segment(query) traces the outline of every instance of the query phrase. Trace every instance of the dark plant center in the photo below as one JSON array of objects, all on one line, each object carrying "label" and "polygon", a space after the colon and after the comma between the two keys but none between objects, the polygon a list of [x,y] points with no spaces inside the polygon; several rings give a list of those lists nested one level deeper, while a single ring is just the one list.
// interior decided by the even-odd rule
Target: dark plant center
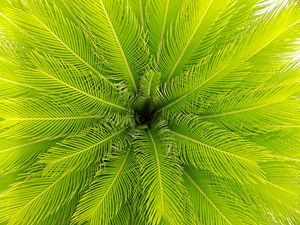
[{"label": "dark plant center", "polygon": [[141,125],[145,124],[145,125],[149,124],[153,121],[155,113],[155,112],[152,108],[150,104],[145,104],[143,108],[135,112],[135,120],[136,124]]}]

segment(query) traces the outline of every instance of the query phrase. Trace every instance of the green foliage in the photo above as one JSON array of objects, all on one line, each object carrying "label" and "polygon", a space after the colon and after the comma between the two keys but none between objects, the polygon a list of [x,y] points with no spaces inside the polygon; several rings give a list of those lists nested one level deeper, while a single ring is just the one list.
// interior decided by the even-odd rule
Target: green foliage
[{"label": "green foliage", "polygon": [[200,225],[239,225],[300,224],[300,63],[296,56],[300,51],[300,5],[298,0],[275,1],[259,0],[13,0],[1,0],[0,25],[0,224],[17,225],[147,225]]}]

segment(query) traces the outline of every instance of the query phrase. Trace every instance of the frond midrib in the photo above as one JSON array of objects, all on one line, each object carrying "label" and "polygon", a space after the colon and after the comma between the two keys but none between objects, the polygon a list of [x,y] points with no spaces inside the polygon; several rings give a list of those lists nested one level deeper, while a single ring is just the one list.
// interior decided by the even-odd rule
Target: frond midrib
[{"label": "frond midrib", "polygon": [[165,34],[166,25],[168,12],[169,10],[169,6],[170,0],[167,0],[165,10],[163,22],[163,24],[160,36],[160,40],[158,45],[157,56],[157,65],[159,65],[161,56],[162,46],[163,42],[163,38]]},{"label": "frond midrib", "polygon": [[127,128],[125,128],[121,130],[115,133],[114,133],[108,137],[82,150],[77,151],[74,153],[58,159],[57,160],[53,160],[49,163],[51,164],[54,164],[58,162],[62,161],[68,158],[73,157],[77,155],[81,154],[93,148],[106,142],[115,137],[123,132],[127,130]]},{"label": "frond midrib", "polygon": [[103,75],[94,67],[91,65],[80,56],[74,51],[58,36],[43,22],[38,18],[32,14],[31,15],[51,34],[72,54],[81,62],[89,68],[101,78],[107,81],[109,80]]},{"label": "frond midrib", "polygon": [[143,7],[142,0],[138,0],[139,14],[140,14],[141,24],[142,28],[144,25],[144,20]]},{"label": "frond midrib", "polygon": [[10,83],[20,86],[21,86],[31,89],[38,91],[42,91],[42,89],[37,88],[33,86],[26,84],[11,80],[3,78],[0,77],[0,80]]},{"label": "frond midrib", "polygon": [[217,118],[232,115],[241,113],[248,112],[258,109],[270,106],[278,103],[285,100],[278,100],[276,101],[259,105],[246,108],[240,109],[224,112],[213,114],[200,116],[197,118],[202,119],[206,119]]},{"label": "frond midrib", "polygon": [[[99,72],[96,68],[91,65],[81,57],[72,49],[59,37],[43,22],[38,18],[32,14],[30,15],[37,21],[57,40],[73,55],[81,62],[89,68],[99,76],[100,78],[108,81],[108,79]],[[28,35],[30,36],[27,32],[22,30],[22,28],[16,24],[9,18],[2,13],[0,11],[0,15],[20,30],[21,28],[21,32],[26,34],[28,37]]]},{"label": "frond midrib", "polygon": [[159,112],[160,112],[167,109],[168,108],[172,107],[172,106],[177,104],[179,102],[188,97],[192,94],[197,91],[214,78],[224,70],[231,65],[228,63],[220,69],[215,73],[208,79],[200,85],[193,89],[189,91],[180,97],[169,103],[156,111]]},{"label": "frond midrib", "polygon": [[264,182],[278,189],[280,189],[280,190],[290,194],[294,196],[297,196],[297,193],[296,193],[284,188],[283,187],[273,183],[274,182],[272,182],[268,180],[264,180]]},{"label": "frond midrib", "polygon": [[249,163],[256,164],[252,160],[245,158],[239,155],[236,155],[232,153],[225,151],[215,147],[201,142],[195,139],[180,133],[171,129],[170,128],[170,132],[179,137],[192,142],[196,144],[197,144],[201,145],[210,149],[212,149],[223,154],[228,155],[232,157],[237,158],[241,160],[251,162]]},{"label": "frond midrib", "polygon": [[128,109],[124,107],[111,102],[95,96],[81,90],[67,83],[60,79],[59,79],[44,71],[40,70],[40,72],[44,74],[54,80],[62,84],[67,87],[76,91],[88,97],[103,103],[122,110],[128,111]]},{"label": "frond midrib", "polygon": [[188,47],[189,46],[203,21],[211,6],[214,0],[210,0],[210,2],[207,8],[203,14],[197,25],[188,41],[187,41],[185,46],[182,51],[173,67],[164,84],[168,84],[172,77],[176,69],[185,53]]},{"label": "frond midrib", "polygon": [[99,119],[104,117],[100,115],[92,115],[90,116],[82,116],[64,117],[38,117],[32,118],[34,117],[28,118],[5,118],[5,120],[10,121],[47,121],[64,120],[75,120],[92,119]]},{"label": "frond midrib", "polygon": [[233,225],[229,220],[220,210],[214,203],[205,193],[197,184],[187,172],[183,170],[183,173],[191,183],[202,196],[208,201],[211,205],[220,215],[228,224]]},{"label": "frond midrib", "polygon": [[114,177],[111,183],[106,191],[104,195],[102,195],[100,200],[92,214],[95,214],[98,209],[101,205],[103,201],[104,201],[106,197],[109,193],[112,188],[117,180],[117,179],[121,174],[121,172],[124,167],[129,155],[130,151],[130,149],[128,149],[126,155],[125,155],[123,160],[120,166],[120,167],[117,172],[114,176]]},{"label": "frond midrib", "polygon": [[[208,79],[195,88],[190,91],[189,91],[179,98],[178,98],[159,109],[158,112],[159,112],[168,108],[169,108],[174,105],[186,98],[190,96],[192,94],[197,91],[214,78],[218,76],[219,74],[223,74],[222,72],[232,65],[232,64],[231,60],[230,62],[222,67]],[[296,22],[295,22],[286,27],[282,32],[280,32],[262,46],[252,53],[247,57],[241,60],[241,62],[245,62],[252,58],[253,57],[258,53],[268,46],[270,44],[276,39],[283,33],[285,32],[296,24],[300,22],[298,21]],[[233,70],[233,68],[237,67],[239,65],[235,64],[235,66],[231,68],[231,69],[229,72]]]},{"label": "frond midrib", "polygon": [[29,143],[19,145],[9,148],[5,149],[1,149],[0,152],[1,153],[11,151],[17,149],[21,147],[24,147],[39,143],[44,142],[42,141],[47,141],[54,140],[60,138],[69,137],[71,136],[65,135],[57,135],[59,136],[52,137],[48,137],[32,141],[33,142],[27,142]]},{"label": "frond midrib", "polygon": [[164,204],[164,188],[163,188],[161,172],[160,166],[160,162],[158,154],[158,150],[154,139],[152,134],[149,128],[147,128],[147,131],[151,141],[151,145],[152,144],[155,156],[157,168],[157,173],[159,184],[160,193],[161,203]]},{"label": "frond midrib", "polygon": [[278,155],[272,154],[272,156],[276,159],[287,161],[294,161],[300,163],[300,159],[296,158],[289,157]]},{"label": "frond midrib", "polygon": [[103,0],[100,1],[100,2],[102,6],[104,12],[106,16],[108,22],[110,26],[112,32],[115,38],[115,40],[120,50],[121,54],[122,57],[130,79],[135,92],[138,92],[137,86],[130,67],[123,48],[121,44],[119,39],[112,22],[107,11],[104,2],[103,4]]},{"label": "frond midrib", "polygon": [[147,90],[146,95],[146,97],[150,97],[151,93],[151,88],[152,82],[154,78],[154,76],[151,76],[151,79],[149,81]]},{"label": "frond midrib", "polygon": [[74,171],[72,170],[68,170],[60,176],[59,175],[58,179],[41,192],[38,194],[32,199],[27,203],[19,210],[18,211],[12,218],[12,220],[18,216],[16,215],[18,215],[28,206],[41,196],[43,195],[50,189],[58,183],[64,178],[69,175]]}]

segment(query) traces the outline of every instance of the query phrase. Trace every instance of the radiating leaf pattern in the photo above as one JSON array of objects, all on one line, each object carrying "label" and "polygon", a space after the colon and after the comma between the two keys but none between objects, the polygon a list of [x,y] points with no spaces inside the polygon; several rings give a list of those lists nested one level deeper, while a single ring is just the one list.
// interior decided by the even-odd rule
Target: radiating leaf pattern
[{"label": "radiating leaf pattern", "polygon": [[2,0],[0,10],[0,225],[241,225],[300,224],[300,78],[300,5],[298,0],[116,0]]}]

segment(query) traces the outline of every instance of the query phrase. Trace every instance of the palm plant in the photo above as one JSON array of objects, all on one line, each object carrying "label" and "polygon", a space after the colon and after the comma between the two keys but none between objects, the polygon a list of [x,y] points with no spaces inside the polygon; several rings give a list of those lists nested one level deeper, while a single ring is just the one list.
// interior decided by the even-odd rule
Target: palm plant
[{"label": "palm plant", "polygon": [[300,224],[299,194],[300,190],[300,123],[299,84],[300,68],[296,55],[299,50],[300,24],[300,3],[296,0],[276,2],[261,0],[45,0],[11,0],[1,9],[0,38],[0,126],[0,223],[12,225],[50,225],[79,224],[99,225],[106,224],[135,225],[156,224],[172,225],[207,224],[228,225]]}]

